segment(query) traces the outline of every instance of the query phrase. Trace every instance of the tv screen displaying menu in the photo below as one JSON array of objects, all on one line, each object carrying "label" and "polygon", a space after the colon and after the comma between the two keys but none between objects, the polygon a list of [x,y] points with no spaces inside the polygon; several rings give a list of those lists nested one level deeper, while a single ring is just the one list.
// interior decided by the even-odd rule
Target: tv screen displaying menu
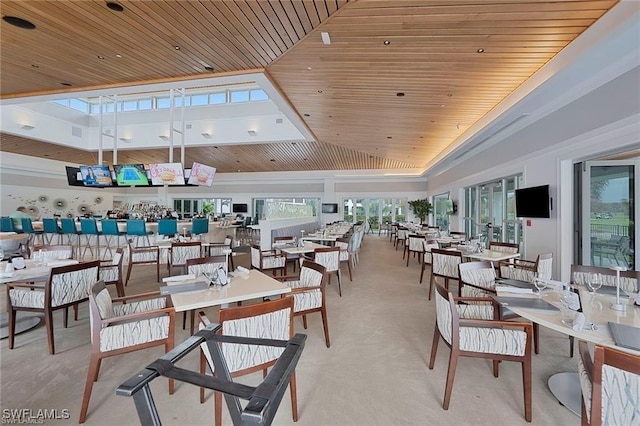
[{"label": "tv screen displaying menu", "polygon": [[91,165],[89,166],[80,166],[80,170],[84,186],[102,187],[107,186],[111,186],[113,185],[111,173],[110,169],[108,165]]},{"label": "tv screen displaying menu", "polygon": [[195,162],[194,162],[192,166],[188,181],[189,184],[191,184],[211,187],[213,183],[214,177],[216,172],[216,168]]},{"label": "tv screen displaying menu", "polygon": [[124,164],[120,165],[114,165],[116,181],[117,186],[148,186],[149,182],[146,171],[143,164]]},{"label": "tv screen displaying menu", "polygon": [[181,163],[153,163],[149,165],[149,172],[153,185],[185,185],[184,171]]}]

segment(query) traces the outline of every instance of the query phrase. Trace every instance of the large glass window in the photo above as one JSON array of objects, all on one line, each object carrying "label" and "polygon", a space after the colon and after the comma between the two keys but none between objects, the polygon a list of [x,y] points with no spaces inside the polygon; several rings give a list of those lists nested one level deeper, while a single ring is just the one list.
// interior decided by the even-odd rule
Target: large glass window
[{"label": "large glass window", "polygon": [[175,211],[183,218],[190,218],[196,216],[210,217],[212,215],[218,217],[231,213],[231,205],[232,203],[230,198],[215,198],[211,199],[174,199],[173,203]]},{"label": "large glass window", "polygon": [[372,199],[359,198],[355,199],[346,197],[343,201],[343,218],[345,222],[352,223],[360,221],[367,223],[368,228],[370,226],[372,230],[377,230],[381,222],[391,222],[395,221],[400,222],[405,221],[406,217],[407,199],[403,198],[394,199],[392,198],[387,199],[371,198]]},{"label": "large glass window", "polygon": [[433,196],[433,213],[435,221],[435,226],[436,226],[443,230],[449,230],[449,219],[448,208],[449,192]]},{"label": "large glass window", "polygon": [[318,216],[320,202],[320,198],[259,198],[253,200],[254,209],[253,210],[255,217],[261,219],[280,219],[291,218],[314,217]]}]

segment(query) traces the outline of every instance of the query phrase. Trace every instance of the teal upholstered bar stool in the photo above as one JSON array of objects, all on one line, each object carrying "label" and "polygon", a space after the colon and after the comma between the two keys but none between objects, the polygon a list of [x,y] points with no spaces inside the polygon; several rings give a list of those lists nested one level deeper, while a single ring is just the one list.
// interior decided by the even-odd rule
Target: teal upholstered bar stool
[{"label": "teal upholstered bar stool", "polygon": [[126,221],[127,225],[127,231],[126,229],[127,236],[135,237],[135,246],[139,248],[139,241],[140,237],[146,238],[147,246],[151,246],[149,235],[153,233],[146,230],[146,222],[141,219],[130,219]]},{"label": "teal upholstered bar stool", "polygon": [[61,228],[63,239],[66,235],[68,245],[74,246],[73,239],[76,239],[77,243],[77,253],[80,254],[80,239],[81,231],[77,231],[75,220],[72,218],[61,218]]},{"label": "teal upholstered bar stool", "polygon": [[46,245],[51,245],[55,235],[57,238],[57,244],[62,244],[62,233],[55,218],[43,218],[43,228]]},{"label": "teal upholstered bar stool", "polygon": [[22,218],[21,220],[22,228],[23,232],[29,235],[29,242],[35,245],[37,242],[37,238],[40,237],[41,245],[45,245],[44,238],[44,230],[36,230],[33,228],[32,219],[28,218]]},{"label": "teal upholstered bar stool", "polygon": [[208,219],[204,218],[205,219],[193,219],[192,222],[192,226],[191,233],[192,237],[196,238],[200,238],[198,237],[203,234],[207,234],[209,231],[209,223]]},{"label": "teal upholstered bar stool", "polygon": [[88,248],[92,256],[95,256],[93,250],[91,241],[92,237],[95,237],[96,243],[96,249],[97,257],[100,258],[100,246],[99,241],[101,233],[97,228],[96,219],[80,219],[81,231],[81,236],[85,237],[85,245],[84,249],[82,253],[83,258]]},{"label": "teal upholstered bar stool", "polygon": [[116,248],[120,248],[120,237],[127,234],[123,231],[119,230],[117,221],[112,219],[105,219],[101,220],[102,234],[104,237],[106,245],[105,250],[109,252],[110,256],[113,256],[112,245],[112,241],[115,236],[116,240]]},{"label": "teal upholstered bar stool", "polygon": [[177,219],[162,219],[158,221],[158,237],[163,236],[168,238],[172,238],[178,233],[177,224]]},{"label": "teal upholstered bar stool", "polygon": [[1,217],[0,220],[0,232],[17,232],[15,229],[13,221],[10,217]]}]

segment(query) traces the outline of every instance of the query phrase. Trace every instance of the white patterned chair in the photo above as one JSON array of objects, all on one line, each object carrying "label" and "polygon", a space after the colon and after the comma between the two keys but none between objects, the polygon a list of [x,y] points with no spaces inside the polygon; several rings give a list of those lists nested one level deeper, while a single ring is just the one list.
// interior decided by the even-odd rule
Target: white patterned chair
[{"label": "white patterned chair", "polygon": [[398,227],[397,233],[395,241],[395,247],[396,251],[399,245],[401,244],[403,248],[406,243],[407,237],[409,233],[409,229],[402,227]]},{"label": "white patterned chair", "polygon": [[111,260],[105,260],[101,261],[99,271],[99,279],[105,282],[106,285],[115,285],[118,297],[123,297],[125,296],[123,280],[122,279],[122,269],[124,254],[124,249],[119,247]]},{"label": "white patterned chair", "polygon": [[439,249],[440,247],[439,243],[434,239],[427,239],[423,240],[423,256],[421,268],[420,281],[418,282],[422,283],[423,279],[424,271],[427,264],[430,265],[432,264],[432,260],[431,249]]},{"label": "white patterned chair", "polygon": [[431,251],[432,261],[428,299],[431,300],[432,288],[437,278],[444,278],[444,286],[448,291],[449,287],[449,280],[455,280],[459,282],[459,271],[458,266],[462,261],[462,252],[455,250],[435,249],[434,247]]},{"label": "white patterned chair", "polygon": [[291,294],[294,299],[294,316],[302,316],[303,320],[303,327],[307,330],[307,319],[306,315],[311,313],[320,312],[322,319],[325,337],[325,342],[328,349],[330,345],[326,305],[325,289],[326,275],[326,268],[319,264],[308,260],[304,260],[300,268],[300,277],[292,276],[276,277],[286,285],[291,288]]},{"label": "white patterned chair", "polygon": [[331,274],[336,273],[338,281],[339,294],[341,298],[341,282],[340,259],[340,247],[335,246],[331,247],[318,248],[314,250],[312,261],[325,267],[329,286],[331,283]]},{"label": "white patterned chair", "polygon": [[580,356],[578,362],[579,377],[582,390],[582,425],[598,426],[603,425],[640,425],[640,356],[624,352],[611,348],[595,345],[593,362],[586,342],[580,340],[579,345]]},{"label": "white patterned chair", "polygon": [[202,245],[200,241],[191,241],[187,242],[173,242],[169,250],[168,257],[168,268],[170,277],[174,275],[174,268],[178,267],[186,269],[186,261],[190,259],[194,259],[202,257]]},{"label": "white patterned chair", "polygon": [[405,246],[405,253],[403,253],[403,259],[406,253],[406,265],[408,268],[410,256],[413,252],[414,257],[418,256],[418,261],[419,263],[423,260],[424,256],[424,247],[425,235],[419,235],[409,234],[407,237],[407,243]]},{"label": "white patterned chair", "polygon": [[125,286],[127,286],[129,281],[132,269],[134,265],[144,265],[155,264],[156,266],[157,282],[159,282],[159,263],[160,259],[159,248],[158,246],[142,246],[138,247],[134,246],[132,239],[128,239],[128,252],[129,250],[128,261],[127,274],[125,282]]},{"label": "white patterned chair", "polygon": [[[222,243],[210,243],[208,246],[208,256],[226,256],[226,254],[231,252],[233,245],[233,236],[227,235]],[[230,264],[229,266],[230,270],[236,269],[233,263],[233,255],[229,254],[229,260]]]},{"label": "white patterned chair", "polygon": [[[164,345],[167,353],[174,347],[175,321],[175,312],[168,297],[159,297],[159,292],[146,293],[120,298],[112,299],[103,281],[99,281],[93,285],[89,299],[90,304],[91,336],[92,348],[90,362],[86,380],[81,409],[79,423],[85,423],[93,385],[98,378],[101,361],[105,358],[148,348],[159,345]],[[173,395],[174,387],[173,380],[169,380],[169,393]]]},{"label": "white patterned chair", "polygon": [[6,284],[8,305],[7,309],[9,316],[9,349],[13,349],[14,345],[16,315],[18,311],[40,312],[44,314],[48,340],[49,354],[55,354],[53,319],[53,310],[64,309],[63,325],[66,329],[68,325],[68,308],[84,301],[88,300],[91,287],[98,279],[99,260],[87,262],[52,268],[48,279],[45,285],[20,283],[10,283]]},{"label": "white patterned chair", "polygon": [[[202,277],[205,273],[213,275],[219,268],[223,268],[227,272],[229,271],[229,267],[226,255],[218,255],[214,256],[209,256],[205,257],[188,259],[185,264],[186,272],[187,274],[194,275],[198,278]],[[195,325],[195,310],[190,310],[190,332],[193,336]],[[186,326],[186,321],[187,311],[183,311],[183,330]]]},{"label": "white patterned chair", "polygon": [[278,253],[274,250],[269,250],[265,251],[261,250],[260,246],[255,244],[251,246],[251,262],[252,268],[257,269],[263,272],[271,270],[274,276],[279,269],[281,275],[285,275],[285,271],[287,258],[285,253]]},{"label": "white patterned chair", "polygon": [[347,263],[348,267],[350,281],[352,281],[352,264],[354,260],[353,255],[352,244],[354,243],[354,239],[355,233],[349,238],[337,238],[334,245],[340,248],[340,254],[339,258],[340,260],[340,264]]},{"label": "white patterned chair", "polygon": [[519,253],[519,244],[515,243],[500,242],[494,241],[489,241],[489,250],[503,253],[514,254]]},{"label": "white patterned chair", "polygon": [[[293,321],[294,300],[290,297],[284,297],[276,300],[264,302],[248,306],[220,309],[218,316],[218,321],[222,326],[222,335],[282,340],[289,340],[293,335]],[[260,371],[266,376],[267,368],[273,366],[284,349],[271,346],[263,346],[222,343],[221,350],[232,378]],[[215,374],[211,355],[206,344],[201,344],[201,353],[200,372],[204,375],[207,363],[210,371]],[[292,412],[293,422],[298,420],[296,381],[295,371],[291,377],[289,385],[291,394]],[[222,394],[214,391],[214,407],[215,425],[220,426],[222,417]],[[208,325],[209,321],[203,312],[199,312],[200,328]],[[200,388],[200,402],[204,403],[204,388]]]},{"label": "white patterned chair", "polygon": [[39,258],[40,261],[44,263],[61,259],[72,259],[74,252],[72,245],[44,245],[42,246],[35,246],[32,253],[32,257]]},{"label": "white patterned chair", "polygon": [[520,259],[514,259],[507,261],[500,261],[499,264],[500,278],[514,279],[533,283],[536,273],[540,279],[549,280],[552,278],[553,253],[544,253],[538,255],[535,261]]},{"label": "white patterned chair", "polygon": [[[499,361],[512,361],[522,363],[522,371],[524,395],[524,408],[526,422],[532,422],[531,365],[532,324],[497,320],[499,306],[491,298],[454,298],[451,293],[437,283],[435,296],[436,302],[436,322],[429,366],[433,370],[440,337],[451,350],[442,409],[448,410],[450,401],[458,358],[462,356],[489,359],[493,360],[493,376],[499,377]],[[481,302],[491,303],[490,305],[478,304]]]},{"label": "white patterned chair", "polygon": [[[277,247],[282,248],[283,245],[295,245],[296,241],[295,237],[291,236],[273,236],[273,246],[277,248]],[[296,264],[299,262],[300,257],[298,254],[294,254],[286,253],[287,260],[287,264],[291,263],[293,266],[293,272],[295,272],[297,268]],[[288,273],[285,267],[285,274]]]}]

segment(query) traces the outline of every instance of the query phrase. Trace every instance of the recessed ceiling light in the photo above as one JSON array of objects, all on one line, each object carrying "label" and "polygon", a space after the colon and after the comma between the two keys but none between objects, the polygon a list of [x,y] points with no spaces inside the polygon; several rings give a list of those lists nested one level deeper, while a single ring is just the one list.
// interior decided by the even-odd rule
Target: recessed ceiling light
[{"label": "recessed ceiling light", "polygon": [[312,67],[307,67],[307,70],[312,70]]},{"label": "recessed ceiling light", "polygon": [[391,136],[387,136],[387,139],[392,139],[392,137]]},{"label": "recessed ceiling light", "polygon": [[317,90],[317,93],[323,93],[323,90]]},{"label": "recessed ceiling light", "polygon": [[321,38],[324,44],[327,45],[331,44],[331,42],[330,37],[328,32],[321,32]]},{"label": "recessed ceiling light", "polygon": [[61,82],[60,84],[64,86],[72,86],[72,84],[67,82]]},{"label": "recessed ceiling light", "polygon": [[169,140],[169,136],[165,135],[160,135],[159,138],[164,141],[168,141]]},{"label": "recessed ceiling light", "polygon": [[403,92],[399,92],[395,94],[397,95],[395,96],[401,97],[405,96],[405,93]]},{"label": "recessed ceiling light", "polygon": [[118,58],[122,58],[122,55],[120,54],[116,54],[115,57]]},{"label": "recessed ceiling light", "polygon": [[277,160],[273,159],[270,159],[271,162],[275,162]]},{"label": "recessed ceiling light", "polygon": [[110,9],[114,11],[120,12],[124,11],[124,7],[117,3],[113,2],[106,2],[106,6]]},{"label": "recessed ceiling light", "polygon": [[2,19],[9,24],[23,29],[34,29],[36,28],[35,24],[31,23],[31,22],[21,18],[12,16],[4,16]]},{"label": "recessed ceiling light", "polygon": [[131,138],[123,137],[122,137],[118,139],[124,143],[129,143],[131,142]]},{"label": "recessed ceiling light", "polygon": [[26,130],[31,130],[35,128],[34,126],[28,124],[24,124],[20,126],[21,129]]},{"label": "recessed ceiling light", "polygon": [[477,53],[483,53],[484,51],[484,49],[483,48],[479,48],[478,50],[477,48]]},{"label": "recessed ceiling light", "polygon": [[182,48],[180,46],[176,45],[174,47],[175,50],[179,50]]},{"label": "recessed ceiling light", "polygon": [[40,67],[36,64],[35,64],[30,65],[34,68],[38,68]]},{"label": "recessed ceiling light", "polygon": [[383,43],[385,45],[390,45],[391,42],[388,40],[384,40]]},{"label": "recessed ceiling light", "polygon": [[213,72],[214,70],[214,68],[210,66],[206,66],[203,68],[207,71]]},{"label": "recessed ceiling light", "polygon": [[449,97],[452,97],[454,95],[450,93],[446,95]]},{"label": "recessed ceiling light", "polygon": [[310,114],[306,113],[302,114],[306,117],[310,117]]},{"label": "recessed ceiling light", "polygon": [[441,104],[441,107],[445,107],[445,104]]},{"label": "recessed ceiling light", "polygon": [[104,60],[105,58],[105,57],[101,55],[96,56],[99,58],[97,59]]}]

